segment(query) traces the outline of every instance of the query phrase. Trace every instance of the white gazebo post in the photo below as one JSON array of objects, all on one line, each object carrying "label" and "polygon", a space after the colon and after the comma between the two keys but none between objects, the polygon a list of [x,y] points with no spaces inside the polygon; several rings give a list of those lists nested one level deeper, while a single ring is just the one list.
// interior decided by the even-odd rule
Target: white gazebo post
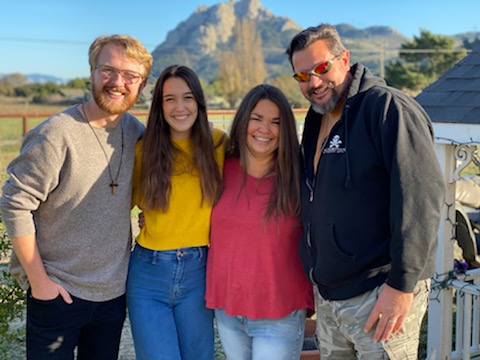
[{"label": "white gazebo post", "polygon": [[452,241],[453,225],[450,219],[455,219],[455,186],[452,180],[455,166],[454,155],[454,147],[451,145],[436,143],[436,150],[446,181],[446,197],[438,234],[438,244],[436,262],[436,279],[432,279],[432,291],[430,295],[428,314],[428,326],[427,349],[428,359],[449,359],[451,351],[452,327],[452,290],[439,285],[448,278],[448,272],[452,269],[453,259],[453,245]]},{"label": "white gazebo post", "polygon": [[432,291],[430,297],[428,315],[428,342],[427,347],[428,359],[432,360],[436,359],[449,360],[452,355],[453,308],[452,289],[448,285],[451,280],[454,267],[455,207],[455,182],[460,174],[460,170],[467,165],[480,142],[480,48],[475,48],[419,94],[416,99],[426,110],[433,122],[437,155],[444,173],[446,185],[446,199],[443,210],[438,235],[438,247],[436,261],[436,273],[432,280]]},{"label": "white gazebo post", "polygon": [[480,144],[480,125],[472,124],[441,124],[435,123],[434,128],[436,139],[436,147],[437,155],[445,177],[446,185],[446,198],[438,234],[438,245],[436,263],[436,275],[433,279],[428,312],[428,338],[427,347],[428,359],[450,359],[452,350],[452,336],[453,306],[452,289],[446,286],[453,267],[453,255],[455,217],[455,183],[462,169],[466,167],[472,160],[472,155],[476,149],[476,145]]}]

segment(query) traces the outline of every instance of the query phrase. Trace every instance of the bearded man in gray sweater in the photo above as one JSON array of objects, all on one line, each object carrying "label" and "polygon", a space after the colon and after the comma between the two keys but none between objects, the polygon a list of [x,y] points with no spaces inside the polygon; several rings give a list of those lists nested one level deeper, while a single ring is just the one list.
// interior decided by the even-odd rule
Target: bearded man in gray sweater
[{"label": "bearded man in gray sweater", "polygon": [[73,106],[51,117],[25,135],[20,155],[8,166],[9,177],[2,189],[3,194],[0,203],[1,213],[14,248],[10,265],[11,272],[27,292],[27,359],[72,359],[76,346],[79,359],[117,359],[121,333],[125,315],[125,287],[131,243],[130,211],[132,174],[135,144],[143,132],[144,126],[133,116],[127,112],[135,103],[147,80],[152,64],[152,56],[138,40],[126,35],[100,36],[90,45],[89,56],[92,99],[85,103]]}]

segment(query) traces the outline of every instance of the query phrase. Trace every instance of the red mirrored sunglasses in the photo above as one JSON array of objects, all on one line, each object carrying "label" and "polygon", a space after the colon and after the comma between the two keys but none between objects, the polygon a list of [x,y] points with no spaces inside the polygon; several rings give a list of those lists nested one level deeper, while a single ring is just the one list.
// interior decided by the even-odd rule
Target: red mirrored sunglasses
[{"label": "red mirrored sunglasses", "polygon": [[293,75],[294,79],[298,81],[299,82],[306,82],[310,81],[312,75],[319,76],[325,74],[330,70],[332,66],[334,61],[338,59],[343,54],[340,54],[329,60],[321,62],[317,64],[309,71],[301,71],[297,72]]}]

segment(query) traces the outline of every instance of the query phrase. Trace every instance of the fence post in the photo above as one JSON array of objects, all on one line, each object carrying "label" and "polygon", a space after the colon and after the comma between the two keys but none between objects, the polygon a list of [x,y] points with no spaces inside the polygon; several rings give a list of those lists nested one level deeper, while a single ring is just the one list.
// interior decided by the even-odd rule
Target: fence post
[{"label": "fence post", "polygon": [[453,181],[453,174],[455,170],[455,162],[454,149],[453,145],[435,143],[436,153],[442,169],[446,183],[446,197],[438,232],[438,245],[436,257],[436,274],[432,283],[432,290],[429,297],[428,314],[427,349],[427,359],[440,359],[445,360],[451,358],[452,348],[452,332],[453,302],[452,289],[441,285],[445,281],[453,265],[453,243],[452,239],[453,229],[453,225],[455,221],[455,185]]},{"label": "fence post", "polygon": [[25,136],[26,132],[27,134],[28,128],[28,122],[27,115],[23,115],[22,119],[23,125],[23,134],[21,135]]}]

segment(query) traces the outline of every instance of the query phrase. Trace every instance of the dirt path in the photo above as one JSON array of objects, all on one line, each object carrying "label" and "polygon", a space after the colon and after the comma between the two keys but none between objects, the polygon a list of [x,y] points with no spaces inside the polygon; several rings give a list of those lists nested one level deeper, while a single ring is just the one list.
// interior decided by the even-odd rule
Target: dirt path
[{"label": "dirt path", "polygon": [[[135,360],[135,355],[132,336],[131,335],[130,323],[127,315],[124,326],[121,340],[119,356],[118,360]],[[226,360],[226,356],[224,355],[218,335],[216,333],[215,340],[215,360]]]},{"label": "dirt path", "polygon": [[121,360],[135,360],[135,354],[134,350],[133,341],[131,334],[130,324],[128,316],[127,317],[123,328],[121,341],[120,346],[120,350],[118,359]]},{"label": "dirt path", "polygon": [[[121,340],[118,360],[135,360],[135,355],[133,341],[131,333],[129,317],[127,315],[123,329],[122,334]],[[222,351],[220,341],[217,335],[215,341],[215,360],[225,360],[226,358]],[[24,348],[25,344],[21,344],[23,349],[17,349],[19,350],[14,352],[19,355],[12,357],[11,360],[23,360],[25,357],[25,350]],[[17,327],[24,327],[26,322],[22,321],[17,321],[14,326]]]}]

